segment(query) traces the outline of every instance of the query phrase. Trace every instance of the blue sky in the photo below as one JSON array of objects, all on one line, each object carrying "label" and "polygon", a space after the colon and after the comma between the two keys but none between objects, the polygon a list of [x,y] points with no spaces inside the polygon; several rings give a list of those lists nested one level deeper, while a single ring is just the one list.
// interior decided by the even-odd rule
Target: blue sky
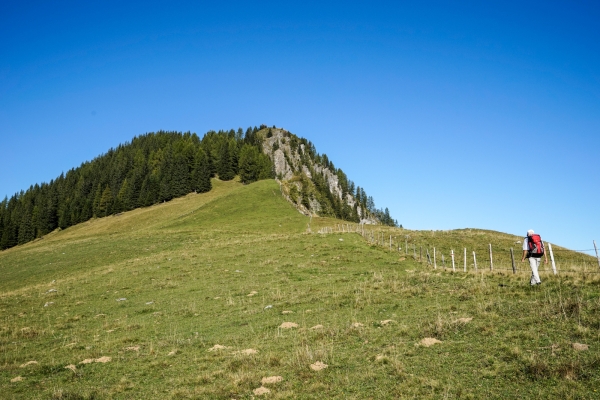
[{"label": "blue sky", "polygon": [[261,125],[276,125],[308,139],[369,194],[407,229],[483,228],[521,234],[532,227],[549,241],[575,249],[591,249],[593,239],[600,243],[600,28],[600,7],[597,2],[362,2],[126,2],[56,2],[10,1],[0,3],[0,197],[9,196],[36,183],[46,182],[137,135],[161,129],[198,132]]}]

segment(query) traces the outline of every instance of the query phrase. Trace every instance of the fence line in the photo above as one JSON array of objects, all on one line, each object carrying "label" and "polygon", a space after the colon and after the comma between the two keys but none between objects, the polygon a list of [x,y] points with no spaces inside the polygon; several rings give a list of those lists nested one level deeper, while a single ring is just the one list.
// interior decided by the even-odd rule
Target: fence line
[{"label": "fence line", "polygon": [[[576,272],[593,273],[600,273],[600,258],[595,241],[593,241],[594,249],[579,250],[553,249],[551,243],[547,243],[552,272],[557,275],[559,271],[567,273]],[[467,263],[467,247],[463,248],[463,271],[467,272],[470,266],[474,271],[478,271],[477,260],[477,252],[488,252],[488,259],[491,271],[512,271],[513,273],[530,271],[528,263],[525,268],[518,268],[513,248],[501,248],[494,251],[490,242],[486,249],[480,248],[472,249],[473,263]],[[355,233],[360,235],[372,245],[379,246],[391,252],[402,253],[402,247],[399,238],[390,234],[388,243],[386,243],[385,231],[371,229],[366,229],[364,224],[336,224],[334,228],[324,226],[317,233],[324,234],[336,232],[340,233]],[[433,269],[437,269],[437,258],[441,253],[442,265],[446,269],[444,251],[451,256],[453,271],[456,271],[454,249],[449,247],[445,250],[433,245],[428,240],[428,244],[419,244],[419,251],[418,258],[416,250],[417,244],[411,240],[413,249],[412,256],[414,260],[423,263],[423,248],[425,248],[427,265],[433,265]],[[554,253],[568,252],[574,255],[563,261],[558,263]],[[585,257],[595,257],[582,253],[585,251],[595,251],[598,268],[592,266],[593,262]],[[409,241],[410,235],[404,235],[404,253],[408,258]],[[577,252],[581,256],[581,260],[577,260]],[[431,259],[430,248],[432,248],[433,260]],[[502,267],[508,264],[508,268]],[[493,265],[495,260],[497,265]]]}]

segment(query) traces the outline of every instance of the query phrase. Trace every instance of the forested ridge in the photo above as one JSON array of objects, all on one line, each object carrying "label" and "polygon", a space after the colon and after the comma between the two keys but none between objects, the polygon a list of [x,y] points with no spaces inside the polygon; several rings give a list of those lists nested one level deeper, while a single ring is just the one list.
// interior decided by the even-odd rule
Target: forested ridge
[{"label": "forested ridge", "polygon": [[[250,183],[257,180],[275,178],[275,169],[271,158],[263,150],[263,140],[270,135],[270,129],[262,125],[245,130],[209,131],[201,139],[194,133],[187,133],[161,131],[137,136],[129,143],[123,144],[94,159],[68,171],[48,183],[36,184],[28,189],[3,200],[0,204],[0,250],[29,242],[57,229],[63,229],[96,217],[102,217],[166,201],[194,192],[200,193],[211,191],[211,178],[216,177],[222,180],[231,180],[238,174],[242,183]],[[341,169],[336,169],[326,155],[319,155],[311,142],[288,133],[292,140],[306,145],[305,156],[333,171],[339,177],[344,194],[350,193],[368,214],[390,226],[396,223],[389,215],[388,210],[383,211],[375,209],[373,200],[359,187],[355,191],[354,184],[348,180]],[[324,214],[348,220],[357,220],[356,205],[354,210],[333,195],[320,174],[313,174],[311,182],[314,189],[310,195],[305,193],[305,198],[317,198],[325,205]]]}]

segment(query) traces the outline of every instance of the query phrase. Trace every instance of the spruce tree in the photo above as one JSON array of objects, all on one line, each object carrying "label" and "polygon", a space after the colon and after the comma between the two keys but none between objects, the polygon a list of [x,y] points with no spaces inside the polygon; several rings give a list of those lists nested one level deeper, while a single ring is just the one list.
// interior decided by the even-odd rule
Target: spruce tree
[{"label": "spruce tree", "polygon": [[111,211],[112,211],[113,201],[112,191],[107,184],[101,196],[98,208],[99,216],[103,217],[104,216],[110,215]]},{"label": "spruce tree", "polygon": [[30,207],[26,207],[26,210],[22,213],[21,222],[19,227],[18,236],[18,244],[23,244],[29,242],[35,238],[35,234],[34,227],[32,221],[32,215]]},{"label": "spruce tree", "polygon": [[125,178],[118,193],[116,198],[114,211],[119,212],[126,211],[131,209],[131,196],[132,192],[131,187],[127,178]]},{"label": "spruce tree", "polygon": [[239,163],[239,173],[241,182],[247,184],[258,180],[258,151],[255,147],[251,145],[245,144],[242,148],[240,152]]},{"label": "spruce tree", "polygon": [[229,149],[229,145],[228,141],[222,141],[220,145],[219,152],[219,164],[217,170],[218,175],[220,180],[227,181],[233,179],[235,175],[231,163],[231,158]]},{"label": "spruce tree", "polygon": [[207,192],[212,189],[211,178],[211,170],[208,157],[205,151],[201,148],[199,148],[196,154],[195,159],[195,165],[194,169],[192,173],[192,189],[199,193]]}]

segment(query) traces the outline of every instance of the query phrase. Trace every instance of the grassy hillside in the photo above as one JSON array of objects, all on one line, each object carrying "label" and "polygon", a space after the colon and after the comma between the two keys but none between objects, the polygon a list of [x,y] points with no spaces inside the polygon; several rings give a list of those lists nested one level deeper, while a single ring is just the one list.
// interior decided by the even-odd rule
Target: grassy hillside
[{"label": "grassy hillside", "polygon": [[[560,254],[559,275],[553,276],[548,268],[542,273],[543,285],[530,289],[525,265],[519,264],[519,273],[513,275],[505,254],[512,245],[518,252],[518,237],[485,231],[417,232],[371,227],[374,238],[380,231],[387,242],[379,246],[354,233],[316,234],[325,227],[337,229],[341,221],[303,216],[282,199],[275,181],[263,181],[248,185],[214,180],[212,192],[185,196],[170,202],[80,224],[31,243],[0,252],[0,392],[4,398],[76,399],[81,398],[251,398],[261,386],[271,391],[264,398],[597,398],[600,381],[600,280],[587,257],[586,272],[561,273],[583,256],[565,251]],[[457,251],[457,269],[462,268],[462,250],[477,251],[479,271],[450,272],[448,251]],[[406,244],[446,255],[446,271],[438,258],[438,270],[406,253]],[[490,272],[484,254],[488,243],[493,243],[496,271]],[[280,376],[281,382],[261,384],[262,378]],[[310,368],[320,361],[328,367],[319,371]],[[393,236],[393,251],[389,251],[389,235]],[[281,327],[285,322],[297,324],[294,328]]]}]

